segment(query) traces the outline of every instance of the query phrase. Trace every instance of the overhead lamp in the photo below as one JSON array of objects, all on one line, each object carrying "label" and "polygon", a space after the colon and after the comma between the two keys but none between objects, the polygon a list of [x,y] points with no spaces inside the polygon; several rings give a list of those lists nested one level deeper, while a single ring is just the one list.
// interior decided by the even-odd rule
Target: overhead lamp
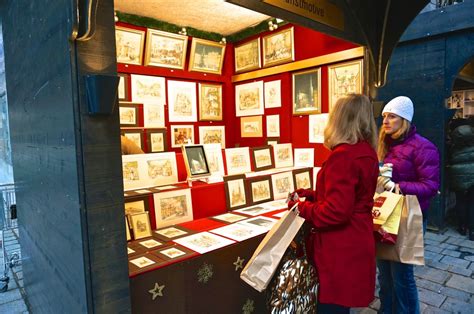
[{"label": "overhead lamp", "polygon": [[278,25],[275,21],[275,24],[271,19],[268,23],[269,29],[269,31],[272,31],[278,29]]},{"label": "overhead lamp", "polygon": [[224,37],[222,37],[221,41],[219,43],[223,45],[227,44],[226,43],[226,38]]},{"label": "overhead lamp", "polygon": [[185,27],[182,27],[180,31],[178,33],[182,35],[187,35],[187,31]]},{"label": "overhead lamp", "polygon": [[117,13],[118,12],[114,11],[114,19],[116,23],[117,21],[118,23],[119,19],[117,15]]}]

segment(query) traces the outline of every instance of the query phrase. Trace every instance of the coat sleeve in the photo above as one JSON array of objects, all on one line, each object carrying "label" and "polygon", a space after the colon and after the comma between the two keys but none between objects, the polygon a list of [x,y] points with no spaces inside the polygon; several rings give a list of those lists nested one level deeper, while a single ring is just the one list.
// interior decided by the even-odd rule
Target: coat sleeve
[{"label": "coat sleeve", "polygon": [[324,196],[315,202],[308,201],[300,203],[299,208],[301,216],[312,223],[317,228],[326,228],[346,224],[350,219],[354,208],[355,196],[355,187],[358,180],[358,176],[354,161],[346,152],[333,152],[325,166],[325,180],[324,184],[325,190]]},{"label": "coat sleeve", "polygon": [[402,181],[398,182],[401,192],[408,195],[414,195],[426,197],[433,197],[437,192],[439,188],[439,165],[440,163],[438,149],[431,143],[428,145],[423,145],[426,147],[421,147],[415,151],[414,161],[415,169],[417,177],[417,181]]}]

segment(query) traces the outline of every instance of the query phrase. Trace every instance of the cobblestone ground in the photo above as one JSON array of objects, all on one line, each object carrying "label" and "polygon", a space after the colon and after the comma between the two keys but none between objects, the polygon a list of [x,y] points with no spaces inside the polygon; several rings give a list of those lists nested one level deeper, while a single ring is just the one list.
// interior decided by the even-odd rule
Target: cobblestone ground
[{"label": "cobblestone ground", "polygon": [[[416,267],[415,271],[422,313],[474,313],[474,241],[469,241],[466,236],[459,235],[456,231],[449,229],[442,234],[427,232],[425,238],[425,253],[426,265],[422,267]],[[7,292],[0,293],[0,313],[28,313],[25,292],[23,286],[23,276],[21,262],[10,269],[8,262],[13,254],[19,254],[20,249],[17,229],[5,231],[4,236],[6,250],[8,255],[7,262],[7,274],[10,279]],[[353,309],[351,313],[376,313],[380,306],[380,302],[378,298],[367,308]],[[3,273],[5,262],[0,254],[1,277]]]}]

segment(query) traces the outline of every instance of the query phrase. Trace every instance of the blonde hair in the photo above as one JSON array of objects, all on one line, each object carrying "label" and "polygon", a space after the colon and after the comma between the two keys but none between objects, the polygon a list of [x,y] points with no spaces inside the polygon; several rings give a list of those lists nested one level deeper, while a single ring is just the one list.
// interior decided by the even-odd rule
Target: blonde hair
[{"label": "blonde hair", "polygon": [[324,131],[324,145],[331,150],[336,146],[343,143],[351,144],[355,144],[360,141],[368,141],[371,146],[375,149],[377,144],[377,131],[373,113],[373,107],[368,97],[360,94],[350,94],[345,97],[339,98],[329,114],[328,123]]},{"label": "blonde hair", "polygon": [[[379,161],[383,161],[388,151],[389,146],[385,139],[387,135],[384,129],[385,128],[381,128],[379,132],[377,153]],[[395,140],[405,138],[408,133],[409,132],[411,127],[411,123],[407,120],[401,117],[400,118],[402,119],[402,123],[400,129],[399,129],[391,135],[391,138]]]}]

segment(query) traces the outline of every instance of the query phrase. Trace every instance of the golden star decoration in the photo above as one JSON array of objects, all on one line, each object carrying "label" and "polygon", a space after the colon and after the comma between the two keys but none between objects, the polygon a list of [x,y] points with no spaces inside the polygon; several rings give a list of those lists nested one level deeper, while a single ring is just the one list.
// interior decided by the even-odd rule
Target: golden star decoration
[{"label": "golden star decoration", "polygon": [[151,295],[152,293],[152,300],[155,300],[158,296],[162,297],[163,295],[163,290],[165,287],[165,285],[160,285],[157,283],[156,282],[154,288],[148,291]]},{"label": "golden star decoration", "polygon": [[246,259],[241,259],[240,256],[238,256],[236,261],[232,264],[235,266],[235,271],[238,271],[239,269],[243,269],[243,264],[245,260]]}]

